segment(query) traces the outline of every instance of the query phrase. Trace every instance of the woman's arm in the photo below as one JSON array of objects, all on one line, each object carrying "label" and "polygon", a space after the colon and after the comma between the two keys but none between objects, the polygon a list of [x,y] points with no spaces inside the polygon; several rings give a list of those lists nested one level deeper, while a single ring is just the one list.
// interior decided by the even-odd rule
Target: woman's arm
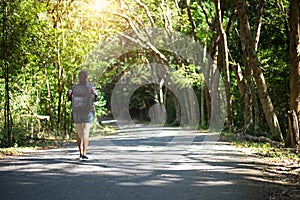
[{"label": "woman's arm", "polygon": [[69,89],[71,90],[68,90],[67,94],[68,100],[68,101],[72,101],[73,89]]},{"label": "woman's arm", "polygon": [[94,100],[95,102],[98,101],[98,94],[95,87],[91,87],[92,89],[92,94],[94,95],[95,99]]}]

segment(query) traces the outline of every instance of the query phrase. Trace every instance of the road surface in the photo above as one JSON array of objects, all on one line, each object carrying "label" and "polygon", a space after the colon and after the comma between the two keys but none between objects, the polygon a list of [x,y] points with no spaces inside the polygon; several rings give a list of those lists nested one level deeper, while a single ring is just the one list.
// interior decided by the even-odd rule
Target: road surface
[{"label": "road surface", "polygon": [[179,131],[173,128],[161,128],[138,126],[133,126],[113,136],[103,136],[99,135],[91,138],[88,154],[89,161],[78,161],[78,151],[75,144],[61,149],[44,150],[17,157],[6,158],[0,160],[0,200],[37,199],[54,199],[75,200],[79,199],[120,200],[215,200],[268,199],[266,184],[262,178],[262,166],[257,163],[257,159],[250,154],[244,149],[238,148],[223,142],[217,142],[217,135],[209,133],[200,133],[185,131]]}]

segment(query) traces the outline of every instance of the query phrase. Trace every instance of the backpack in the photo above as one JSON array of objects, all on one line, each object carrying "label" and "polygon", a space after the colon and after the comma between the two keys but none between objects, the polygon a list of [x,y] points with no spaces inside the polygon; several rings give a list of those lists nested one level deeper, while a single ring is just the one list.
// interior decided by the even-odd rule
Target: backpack
[{"label": "backpack", "polygon": [[76,84],[78,85],[74,85],[73,89],[72,106],[72,110],[75,112],[82,112],[86,113],[90,112],[92,106],[91,104],[93,96],[91,87],[88,85],[84,85]]}]

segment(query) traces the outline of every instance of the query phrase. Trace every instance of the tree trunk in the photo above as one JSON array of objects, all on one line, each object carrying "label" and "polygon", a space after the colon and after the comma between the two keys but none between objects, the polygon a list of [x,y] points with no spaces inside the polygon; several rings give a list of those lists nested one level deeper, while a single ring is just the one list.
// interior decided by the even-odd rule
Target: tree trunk
[{"label": "tree trunk", "polygon": [[219,45],[219,52],[221,55],[221,60],[218,60],[218,65],[222,66],[221,68],[225,69],[224,70],[224,82],[226,98],[227,119],[227,121],[229,130],[231,130],[233,122],[232,117],[232,103],[230,91],[230,79],[229,68],[228,53],[227,36],[223,26],[223,23],[221,9],[221,1],[219,0],[214,0],[215,4],[218,22],[220,35],[221,35],[221,39]]},{"label": "tree trunk", "polygon": [[233,64],[233,69],[237,82],[238,87],[241,97],[241,109],[243,112],[244,125],[243,129],[245,128],[246,122],[249,117],[248,118],[248,114],[246,106],[247,105],[246,100],[247,99],[246,96],[245,92],[246,90],[246,85],[245,80],[243,75],[242,70],[239,64],[235,64],[234,66]]},{"label": "tree trunk", "polygon": [[298,117],[295,111],[293,110],[288,113],[289,132],[288,140],[287,144],[288,142],[287,146],[294,147],[296,147],[296,145],[299,145],[299,122]]},{"label": "tree trunk", "polygon": [[61,122],[61,111],[62,95],[63,86],[62,83],[62,72],[60,52],[60,46],[58,43],[58,55],[56,65],[57,63],[57,81],[58,81],[57,85],[58,89],[57,88],[58,96],[57,113],[57,126],[58,130],[60,130]]},{"label": "tree trunk", "polygon": [[258,133],[259,132],[260,116],[261,113],[258,100],[256,92],[253,86],[254,85],[251,85],[252,97],[253,101],[254,113],[254,129],[255,133]]},{"label": "tree trunk", "polygon": [[[252,118],[252,123],[254,123],[254,130],[255,133],[258,133],[259,131],[260,113],[259,104],[257,100],[257,96],[253,84],[251,84],[251,94],[252,102],[254,110],[254,122]],[[255,45],[254,43],[255,47],[254,48],[257,53],[260,36],[262,24],[262,19],[264,8],[264,0],[260,0],[259,5],[259,11],[257,16],[257,20],[256,25],[257,23],[255,34]],[[252,70],[251,68],[251,83],[252,81],[252,76],[253,78]],[[253,119],[253,115],[252,113],[252,117]]]},{"label": "tree trunk", "polygon": [[8,146],[12,146],[13,142],[12,124],[12,120],[10,106],[10,92],[9,81],[10,83],[9,76],[9,60],[8,62],[9,56],[9,50],[7,42],[8,42],[8,33],[9,29],[8,24],[8,4],[6,0],[3,1],[4,4],[3,7],[3,28],[2,32],[3,36],[2,41],[3,53],[4,67],[3,71],[4,71],[5,91],[5,95],[4,116],[4,131],[6,132],[8,141],[7,139]]},{"label": "tree trunk", "polygon": [[[295,112],[295,116],[297,116],[298,124],[299,122],[300,112],[300,13],[299,15],[300,4],[299,0],[290,0],[290,17],[289,21],[290,29],[290,80],[290,110]],[[290,131],[294,130],[293,127],[297,125],[289,124],[289,129]],[[289,133],[291,134],[289,135],[294,135],[294,131]],[[294,121],[296,120],[295,118]],[[299,123],[298,125],[299,128]]]},{"label": "tree trunk", "polygon": [[47,93],[47,98],[49,102],[48,106],[50,119],[50,130],[53,130],[54,125],[53,110],[53,106],[51,92],[49,80],[46,66],[45,65],[44,69],[46,81]]},{"label": "tree trunk", "polygon": [[[235,64],[237,65],[233,65],[233,69],[237,82],[238,86],[242,101],[242,106],[244,121],[244,128],[243,126],[244,131],[242,132],[248,131],[244,129],[247,127],[247,122],[250,118],[251,119],[246,111],[248,109],[244,107],[248,104],[246,102],[245,104],[245,99],[249,98],[244,96],[246,96],[245,91],[246,90],[244,78],[241,68],[239,64]],[[255,114],[255,119],[254,128],[255,132],[258,132],[259,118],[259,114],[260,114],[259,110],[259,106],[257,100],[253,85],[251,83],[251,92],[253,101],[253,105]]]},{"label": "tree trunk", "polygon": [[201,88],[201,98],[200,102],[201,106],[200,105],[200,110],[201,114],[200,112],[201,125],[204,126],[205,126],[205,93],[206,87],[204,84]]},{"label": "tree trunk", "polygon": [[219,121],[220,111],[221,113],[220,106],[220,96],[219,89],[220,73],[218,69],[213,67],[217,65],[216,62],[216,60],[214,60],[215,64],[214,64],[212,69],[211,70],[211,83],[210,81],[211,86],[211,90],[210,94],[211,100],[211,117],[209,123],[210,131],[213,131],[218,130],[219,125],[220,127]]},{"label": "tree trunk", "polygon": [[[244,117],[244,133],[247,133],[248,128],[249,129],[251,130],[253,125],[253,115],[252,110],[253,104],[253,100],[251,92],[252,82],[252,77],[253,75],[251,66],[247,58],[246,53],[244,50],[242,55],[245,68],[244,75],[245,90],[244,91],[244,111],[243,109]],[[241,36],[243,37],[243,35],[241,32]]]},{"label": "tree trunk", "polygon": [[254,42],[255,48],[254,46],[255,51],[257,51],[260,37],[262,22],[262,17],[264,9],[264,0],[260,0],[259,5],[259,11],[257,17],[257,24],[255,33]]},{"label": "tree trunk", "polygon": [[183,116],[184,124],[187,125],[194,125],[199,124],[199,115],[198,104],[195,104],[198,102],[192,101],[195,99],[193,90],[190,88],[184,88],[183,90],[184,98],[184,102],[185,104],[183,109],[185,109],[186,110],[182,112],[185,113],[185,116]]},{"label": "tree trunk", "polygon": [[[244,120],[244,124],[243,131],[245,133],[250,131],[254,131],[256,133],[258,132],[260,115],[259,107],[255,90],[253,84],[252,77],[253,79],[253,72],[251,67],[247,58],[244,46],[243,45],[243,50],[242,57],[245,67],[245,72],[243,76],[241,69],[239,65],[233,67],[235,75],[238,81],[238,85],[242,99],[242,108]],[[257,24],[254,38],[255,51],[257,51],[260,36],[260,32],[262,24],[262,16],[264,8],[264,0],[260,0],[259,5],[259,11],[257,16],[257,20],[256,24]],[[252,112],[254,107],[254,113]]]},{"label": "tree trunk", "polygon": [[[201,89],[201,102],[200,100],[201,111],[200,116],[201,120],[201,124],[202,126],[205,125],[205,120],[204,101],[205,103],[204,99],[206,96],[207,111],[208,119],[210,119],[211,113],[211,104],[209,91],[208,84],[206,84],[209,76],[209,68],[207,67],[202,67],[204,76],[206,77],[204,85]],[[192,34],[195,42],[198,43],[199,40],[196,34],[196,24],[194,20],[193,19],[192,14],[190,8],[190,0],[186,0],[185,2],[186,4],[187,12],[191,26],[192,30]],[[203,54],[203,59],[207,58],[206,57],[206,52],[204,49]],[[201,52],[200,48],[199,50],[199,54]],[[204,63],[205,63],[204,59],[203,62]]]},{"label": "tree trunk", "polygon": [[212,59],[208,61],[213,63],[208,63],[207,66],[203,67],[203,74],[205,81],[206,91],[205,89],[206,100],[207,110],[208,120],[207,124],[210,124],[212,117],[213,113],[212,115],[213,97],[212,98],[213,90],[213,85],[214,81],[213,79],[215,71],[215,70],[211,68],[216,60],[216,49],[217,45],[219,42],[220,38],[220,34],[218,34],[214,39],[211,44],[209,50],[209,54]]},{"label": "tree trunk", "polygon": [[283,140],[283,138],[279,123],[277,117],[275,113],[274,107],[270,98],[265,81],[264,76],[260,67],[260,63],[256,54],[255,49],[254,40],[253,40],[249,22],[247,14],[245,9],[244,0],[234,0],[240,21],[241,37],[241,41],[244,46],[245,44],[245,49],[247,54],[247,58],[252,68],[260,99],[267,122],[270,129],[271,135],[273,139],[278,140]]},{"label": "tree trunk", "polygon": [[172,125],[180,125],[181,119],[181,109],[178,99],[177,99],[175,94],[171,91],[169,91],[171,95],[171,97],[173,101],[176,113],[176,117],[174,121],[173,120]]},{"label": "tree trunk", "polygon": [[235,64],[234,66],[233,64],[233,70],[237,81],[237,85],[241,96],[242,101],[243,101],[245,88],[244,78],[242,72],[241,68],[239,64]]}]

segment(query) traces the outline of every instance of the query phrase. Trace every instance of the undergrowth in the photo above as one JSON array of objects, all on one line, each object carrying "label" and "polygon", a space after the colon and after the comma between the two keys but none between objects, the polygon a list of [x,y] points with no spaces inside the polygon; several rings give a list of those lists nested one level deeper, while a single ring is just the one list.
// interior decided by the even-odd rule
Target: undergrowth
[{"label": "undergrowth", "polygon": [[239,147],[250,148],[255,150],[257,155],[264,157],[276,159],[280,160],[283,159],[291,159],[297,161],[299,165],[300,163],[300,154],[295,152],[294,149],[285,147],[275,147],[270,144],[271,143],[263,142],[256,142],[250,141],[245,138],[241,136],[239,138],[236,134],[230,133],[222,133],[220,137],[222,141],[230,142],[234,145]]}]

